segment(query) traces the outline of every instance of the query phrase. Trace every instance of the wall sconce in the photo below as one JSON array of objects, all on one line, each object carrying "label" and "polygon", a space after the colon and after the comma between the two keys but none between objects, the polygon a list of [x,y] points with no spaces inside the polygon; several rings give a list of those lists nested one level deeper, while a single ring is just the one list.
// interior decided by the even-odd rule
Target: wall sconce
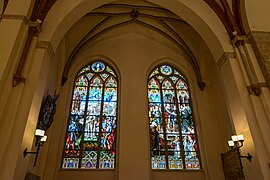
[{"label": "wall sconce", "polygon": [[35,146],[36,148],[37,146],[37,150],[34,152],[28,152],[26,147],[25,150],[23,152],[24,158],[25,158],[27,154],[33,154],[37,155],[35,157],[34,166],[36,166],[36,163],[39,152],[42,146],[46,141],[47,140],[47,136],[45,136],[45,131],[41,129],[36,129],[35,134],[36,139]]},{"label": "wall sconce", "polygon": [[[238,153],[239,159],[241,158],[245,158],[249,160],[251,162],[252,157],[248,152],[247,156],[242,156],[240,153],[240,149],[243,145],[244,140],[244,136],[242,135],[233,135],[232,137],[231,135],[231,140],[228,141],[228,144],[231,149],[232,149],[236,148]],[[242,167],[242,164],[241,165]]]}]

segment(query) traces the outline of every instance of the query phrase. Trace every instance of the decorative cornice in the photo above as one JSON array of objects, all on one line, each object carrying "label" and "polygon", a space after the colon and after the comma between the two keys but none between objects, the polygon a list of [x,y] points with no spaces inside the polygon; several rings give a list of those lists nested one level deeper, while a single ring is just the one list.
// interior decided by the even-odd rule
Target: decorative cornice
[{"label": "decorative cornice", "polygon": [[230,58],[236,58],[236,56],[234,52],[224,52],[221,56],[217,62],[218,67],[220,67],[224,64],[225,64],[226,61]]},{"label": "decorative cornice", "polygon": [[1,19],[5,19],[16,20],[22,20],[26,26],[27,25],[29,24],[29,20],[26,16],[22,15],[13,15],[3,14],[2,16],[1,14]]},{"label": "decorative cornice", "polygon": [[53,58],[55,54],[55,53],[52,47],[51,42],[47,41],[38,41],[36,47],[36,48],[45,49],[46,49],[51,59],[52,58]]}]

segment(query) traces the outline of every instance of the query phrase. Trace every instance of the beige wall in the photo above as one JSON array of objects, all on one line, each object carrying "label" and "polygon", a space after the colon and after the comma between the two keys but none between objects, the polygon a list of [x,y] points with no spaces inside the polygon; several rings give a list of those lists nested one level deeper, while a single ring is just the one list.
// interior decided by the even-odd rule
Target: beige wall
[{"label": "beige wall", "polygon": [[[206,83],[205,91],[200,91],[196,83],[196,79],[185,54],[167,40],[160,36],[145,29],[134,26],[126,27],[106,34],[87,45],[77,58],[71,69],[67,83],[61,88],[61,77],[65,62],[69,54],[81,37],[78,31],[82,32],[83,28],[72,26],[86,13],[103,4],[112,1],[96,1],[82,0],[74,1],[58,0],[49,13],[42,26],[43,30],[39,37],[33,41],[32,45],[23,74],[27,81],[15,88],[11,87],[12,78],[19,60],[28,25],[21,19],[3,19],[0,23],[0,49],[1,53],[0,66],[0,85],[1,89],[0,100],[0,114],[1,120],[0,135],[2,147],[0,151],[0,162],[1,168],[0,179],[22,179],[27,170],[40,175],[45,179],[67,179],[75,176],[79,179],[90,177],[94,179],[149,179],[157,180],[189,177],[193,179],[224,179],[220,158],[220,153],[228,150],[226,143],[229,137],[233,132],[244,133],[247,138],[244,152],[251,152],[254,157],[251,163],[244,161],[245,173],[248,179],[263,179],[262,170],[264,177],[269,177],[269,152],[267,152],[266,132],[269,121],[265,117],[259,121],[258,117],[269,112],[269,92],[265,91],[262,97],[249,96],[245,88],[249,84],[239,55],[229,60],[222,67],[216,67],[216,63],[224,52],[234,52],[224,28],[222,24],[211,9],[203,1],[173,0],[164,1],[160,0],[149,0],[173,11],[195,28],[191,31],[181,29],[185,35],[187,44],[191,47],[200,65],[203,79]],[[73,79],[77,70],[87,63],[97,59],[98,57],[111,64],[118,72],[120,84],[117,167],[115,171],[65,171],[60,169],[60,165],[72,89]],[[186,75],[190,83],[194,113],[196,120],[203,167],[202,171],[193,172],[189,171],[176,171],[172,173],[151,171],[150,166],[149,141],[147,113],[147,91],[146,86],[148,74],[153,66],[163,62],[167,62],[173,64]],[[48,133],[48,141],[43,147],[36,167],[33,167],[33,156],[24,159],[21,154],[25,147],[33,150],[34,132],[41,103],[43,96],[60,92],[57,110],[54,123]],[[268,7],[269,3],[265,0],[260,4],[250,0],[246,4],[249,24],[259,31],[269,31],[269,24],[262,21],[269,12],[261,7]],[[29,17],[34,1],[13,0],[8,6],[5,13]],[[52,45],[53,55],[49,53],[49,48],[35,48],[37,41],[45,41]],[[256,151],[260,153],[258,159]],[[249,48],[249,53],[254,53]],[[191,34],[197,31],[199,34]]]}]

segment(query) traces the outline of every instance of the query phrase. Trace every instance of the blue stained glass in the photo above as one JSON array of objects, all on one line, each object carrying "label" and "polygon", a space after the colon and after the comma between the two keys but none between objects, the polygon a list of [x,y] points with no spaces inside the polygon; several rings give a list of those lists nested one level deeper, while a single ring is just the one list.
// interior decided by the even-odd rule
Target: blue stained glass
[{"label": "blue stained glass", "polygon": [[78,87],[78,86],[74,88],[74,91],[73,100],[79,101],[84,100],[86,100],[86,96],[87,92],[86,94],[87,88],[88,87]]},{"label": "blue stained glass", "polygon": [[185,161],[186,169],[200,169],[200,164],[198,156],[196,152],[185,152]]},{"label": "blue stained glass", "polygon": [[92,70],[95,72],[100,72],[104,70],[105,69],[105,65],[101,62],[94,62],[96,63],[92,64]]},{"label": "blue stained glass", "polygon": [[105,73],[99,75],[102,77],[103,81],[107,80],[106,79],[109,75]]},{"label": "blue stained glass", "polygon": [[153,78],[149,81],[148,86],[148,88],[157,89],[159,89],[159,83]]},{"label": "blue stained glass", "polygon": [[192,114],[191,109],[189,105],[190,104],[181,104],[180,106],[179,104],[180,117],[183,119],[192,118]]},{"label": "blue stained glass", "polygon": [[162,65],[160,69],[161,73],[162,73],[166,75],[168,75],[172,74],[172,68],[166,65],[163,65],[163,67]]},{"label": "blue stained glass", "polygon": [[161,113],[162,115],[161,110],[161,104],[159,103],[149,103],[149,117],[161,117]]},{"label": "blue stained glass", "polygon": [[178,127],[179,127],[178,124],[178,120],[175,118],[168,118],[168,120],[165,119],[166,123],[167,123],[166,126],[166,132],[168,133],[179,132]]},{"label": "blue stained glass", "polygon": [[160,91],[157,89],[148,89],[148,96],[149,102],[161,102]]},{"label": "blue stained glass", "polygon": [[160,118],[150,118],[150,129],[154,129],[157,130],[158,133],[163,133],[163,128],[161,127],[162,119]]},{"label": "blue stained glass", "polygon": [[112,132],[108,133],[102,133],[101,140],[101,146],[102,150],[109,150],[107,151],[115,150],[115,134]]},{"label": "blue stained glass", "polygon": [[173,87],[172,83],[168,80],[164,80],[164,82],[162,84],[162,89],[173,89]]},{"label": "blue stained glass", "polygon": [[67,128],[64,148],[62,168],[65,169],[113,169],[115,165],[116,139],[117,109],[118,92],[117,89],[117,78],[115,72],[108,66],[103,63],[98,61],[91,64],[80,70],[74,83],[72,101],[70,112],[70,117]]},{"label": "blue stained glass", "polygon": [[75,83],[76,86],[81,86],[79,87],[85,86],[89,85],[88,84],[87,78],[83,75],[79,77],[78,77]]},{"label": "blue stained glass", "polygon": [[104,102],[103,110],[103,114],[107,116],[116,116],[116,107],[117,103],[115,102]]},{"label": "blue stained glass", "polygon": [[177,84],[177,86],[176,84],[177,89],[188,89],[187,84],[181,79],[180,79]]},{"label": "blue stained glass", "polygon": [[168,103],[174,103],[175,101],[175,95],[174,90],[168,89],[164,89],[166,90],[162,90],[163,94],[163,102]]},{"label": "blue stained glass", "polygon": [[174,82],[172,83],[176,83],[179,78],[175,76],[171,76],[170,79]]},{"label": "blue stained glass", "polygon": [[195,129],[193,121],[189,119],[182,119],[182,132],[183,136],[185,134],[195,134]]},{"label": "blue stained glass", "polygon": [[103,82],[102,81],[99,77],[96,77],[92,79],[90,83],[91,86],[103,86]]},{"label": "blue stained glass", "polygon": [[100,155],[100,159],[99,168],[102,169],[112,169],[114,168],[115,160],[115,152],[113,151],[101,151]]},{"label": "blue stained glass", "polygon": [[148,91],[149,113],[150,139],[152,169],[201,169],[198,153],[198,147],[196,139],[195,125],[192,119],[192,110],[190,106],[190,95],[187,83],[184,77],[176,70],[170,66],[166,65],[163,65],[153,70],[148,79]]},{"label": "blue stained glass", "polygon": [[116,78],[110,77],[109,77],[106,82],[106,85],[104,86],[109,87],[117,87],[117,83],[115,79]]},{"label": "blue stained glass", "polygon": [[94,76],[94,74],[89,72],[90,73],[87,73],[85,74],[89,80]]},{"label": "blue stained glass", "polygon": [[65,169],[77,169],[79,164],[79,158],[65,158],[64,157],[63,162],[62,168]]},{"label": "blue stained glass", "polygon": [[90,115],[100,115],[101,109],[101,101],[90,101],[89,103],[88,101],[88,105],[87,114]]},{"label": "blue stained glass", "polygon": [[102,123],[102,132],[115,132],[116,124],[116,117],[108,117],[104,116]]},{"label": "blue stained glass", "polygon": [[190,101],[189,102],[190,97],[188,91],[186,90],[177,90],[178,103],[182,103],[181,104],[185,103],[189,103]]},{"label": "blue stained glass", "polygon": [[164,154],[163,156],[153,156],[152,159],[152,169],[165,169],[166,167],[166,162]]},{"label": "blue stained glass", "polygon": [[104,101],[106,102],[117,101],[117,89],[115,88],[105,88]]},{"label": "blue stained glass", "polygon": [[101,100],[102,98],[102,88],[97,86],[92,86],[94,87],[90,87],[89,94],[89,100]]},{"label": "blue stained glass", "polygon": [[76,101],[76,100],[72,102],[72,109],[71,114],[74,115],[74,114],[79,115],[83,115],[85,111],[85,107],[86,101]]},{"label": "blue stained glass", "polygon": [[95,151],[84,151],[82,160],[81,164],[81,168],[86,169],[96,169],[97,165],[97,152]]},{"label": "blue stained glass", "polygon": [[[189,152],[197,152],[198,150],[197,142],[195,136],[193,135],[183,135],[183,141],[184,151]],[[187,153],[191,155],[193,153]]]}]

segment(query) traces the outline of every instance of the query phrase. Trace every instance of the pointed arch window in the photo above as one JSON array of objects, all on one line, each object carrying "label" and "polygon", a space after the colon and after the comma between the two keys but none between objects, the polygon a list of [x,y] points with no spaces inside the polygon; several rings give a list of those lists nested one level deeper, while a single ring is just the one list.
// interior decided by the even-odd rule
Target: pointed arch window
[{"label": "pointed arch window", "polygon": [[151,162],[152,169],[201,169],[201,165],[199,155],[199,151],[195,125],[193,118],[189,88],[185,77],[177,70],[173,67],[165,64],[154,69],[151,73],[148,79],[148,94],[149,112],[150,140]]},{"label": "pointed arch window", "polygon": [[116,156],[116,132],[117,116],[118,90],[117,77],[115,72],[110,66],[103,62],[98,61],[82,68],[77,75],[75,79],[72,97],[72,100],[66,133],[65,144],[62,161],[62,169],[114,169]]}]

